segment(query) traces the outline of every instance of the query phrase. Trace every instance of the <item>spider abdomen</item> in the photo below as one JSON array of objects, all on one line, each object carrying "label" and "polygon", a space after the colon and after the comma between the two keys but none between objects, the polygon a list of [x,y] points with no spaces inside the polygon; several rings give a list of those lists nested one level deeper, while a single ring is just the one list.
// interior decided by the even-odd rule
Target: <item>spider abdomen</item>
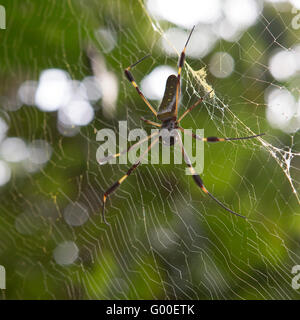
[{"label": "spider abdomen", "polygon": [[178,79],[176,75],[170,75],[167,80],[164,95],[157,114],[158,119],[162,121],[170,119],[177,115],[175,113],[176,111],[176,91],[178,80]]}]

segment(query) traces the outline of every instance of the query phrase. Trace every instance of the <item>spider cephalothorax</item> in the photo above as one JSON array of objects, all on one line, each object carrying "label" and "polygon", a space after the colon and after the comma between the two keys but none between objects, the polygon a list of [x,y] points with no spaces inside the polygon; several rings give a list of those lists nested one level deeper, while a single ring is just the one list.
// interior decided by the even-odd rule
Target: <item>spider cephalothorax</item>
[{"label": "spider cephalothorax", "polygon": [[160,134],[160,138],[162,142],[164,145],[173,146],[178,139],[178,136],[177,131],[178,127],[176,118],[171,118],[167,120],[164,120],[161,125]]}]

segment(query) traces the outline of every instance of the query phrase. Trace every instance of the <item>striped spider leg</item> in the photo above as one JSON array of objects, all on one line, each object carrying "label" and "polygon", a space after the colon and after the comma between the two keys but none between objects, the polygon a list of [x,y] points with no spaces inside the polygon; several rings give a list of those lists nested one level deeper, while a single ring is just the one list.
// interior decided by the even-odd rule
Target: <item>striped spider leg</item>
[{"label": "striped spider leg", "polygon": [[233,211],[227,207],[219,200],[213,195],[208,191],[204,185],[203,181],[200,176],[195,170],[192,165],[191,161],[185,149],[181,139],[180,135],[178,135],[178,141],[180,145],[184,159],[185,162],[191,173],[196,184],[201,188],[203,192],[209,196],[223,208],[229,212],[237,216],[244,218],[246,218],[246,217]]},{"label": "striped spider leg", "polygon": [[[108,189],[106,191],[103,196],[103,200],[102,215],[103,220],[108,226],[109,224],[105,218],[105,205],[106,201],[110,194],[114,192],[124,181],[141,163],[141,162],[144,158],[149,152],[154,145],[158,142],[159,138],[159,136],[152,141],[150,145],[147,149],[148,150],[144,151],[137,161],[132,165],[124,176],[117,181]],[[144,141],[148,140],[154,136],[159,134],[156,132],[151,135],[146,138],[148,139],[143,139]],[[128,151],[135,147],[136,147],[137,144],[141,144],[142,140],[137,143],[128,149],[129,150]]]}]

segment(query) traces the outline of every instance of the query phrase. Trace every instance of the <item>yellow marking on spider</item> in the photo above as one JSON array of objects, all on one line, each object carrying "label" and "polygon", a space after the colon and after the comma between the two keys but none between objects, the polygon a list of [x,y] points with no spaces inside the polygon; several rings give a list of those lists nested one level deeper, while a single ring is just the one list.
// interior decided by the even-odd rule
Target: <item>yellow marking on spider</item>
[{"label": "yellow marking on spider", "polygon": [[191,170],[189,171],[193,174],[192,175],[196,174],[195,170],[192,166],[188,168]]},{"label": "yellow marking on spider", "polygon": [[201,187],[201,188],[207,195],[208,191],[204,186],[203,184]]},{"label": "yellow marking on spider", "polygon": [[157,115],[157,113],[146,99],[141,92],[141,96],[144,101],[150,109],[154,114],[156,117]]},{"label": "yellow marking on spider", "polygon": [[127,174],[125,175],[120,179],[119,179],[118,183],[119,182],[120,185],[128,176]]},{"label": "yellow marking on spider", "polygon": [[142,121],[145,121],[147,123],[157,127],[161,127],[161,124],[159,124],[150,120],[143,119],[145,120]]}]

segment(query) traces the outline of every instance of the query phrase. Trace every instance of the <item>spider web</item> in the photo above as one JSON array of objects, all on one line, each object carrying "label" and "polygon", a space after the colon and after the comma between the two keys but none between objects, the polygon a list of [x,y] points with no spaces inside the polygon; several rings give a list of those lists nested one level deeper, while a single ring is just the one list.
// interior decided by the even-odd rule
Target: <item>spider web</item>
[{"label": "spider web", "polygon": [[[123,75],[125,68],[150,52],[150,57],[132,70],[138,84],[159,65],[176,69],[178,57],[184,41],[177,46],[165,31],[178,26],[162,19],[152,13],[147,2],[139,1],[64,1],[44,1],[3,2],[7,12],[7,30],[2,30],[1,118],[7,125],[6,138],[20,137],[26,146],[27,158],[13,161],[5,159],[7,152],[2,150],[1,159],[10,169],[12,179],[1,187],[0,244],[0,262],[7,270],[7,288],[2,298],[29,299],[292,299],[299,298],[299,291],[292,289],[292,266],[300,264],[299,225],[299,135],[296,129],[288,130],[272,126],[265,115],[268,107],[266,95],[271,90],[287,90],[299,100],[299,71],[291,80],[279,81],[272,76],[269,62],[276,49],[289,51],[300,43],[299,31],[292,27],[291,3],[274,3],[258,1],[261,11],[255,23],[241,31],[240,36],[230,42],[218,37],[207,52],[198,55],[188,50],[182,77],[181,112],[206,93],[205,102],[191,112],[181,123],[184,128],[204,128],[205,136],[240,137],[266,132],[265,136],[250,140],[205,145],[205,165],[202,177],[208,190],[231,209],[246,216],[247,221],[231,215],[202,193],[191,177],[186,175],[184,165],[142,165],[108,198],[106,213],[110,226],[104,225],[100,217],[103,193],[129,170],[127,165],[99,165],[96,160],[98,129],[109,128],[118,133],[118,121],[128,120],[128,129],[143,127],[150,133],[150,127],[139,120],[141,116],[153,120],[152,114]],[[101,98],[93,102],[94,118],[87,124],[63,126],[59,121],[59,111],[47,112],[38,107],[26,89],[27,101],[20,101],[20,87],[27,81],[40,81],[41,71],[53,68],[64,70],[72,80],[80,81],[93,75],[100,78]],[[225,51],[235,60],[232,74],[225,78],[215,77],[211,69],[212,54]],[[37,141],[43,144],[44,164],[27,161]],[[169,54],[162,49],[162,43],[169,48]],[[198,38],[195,31],[190,44]],[[196,30],[208,27],[198,24]],[[154,99],[152,103],[157,107],[159,102]]]}]

